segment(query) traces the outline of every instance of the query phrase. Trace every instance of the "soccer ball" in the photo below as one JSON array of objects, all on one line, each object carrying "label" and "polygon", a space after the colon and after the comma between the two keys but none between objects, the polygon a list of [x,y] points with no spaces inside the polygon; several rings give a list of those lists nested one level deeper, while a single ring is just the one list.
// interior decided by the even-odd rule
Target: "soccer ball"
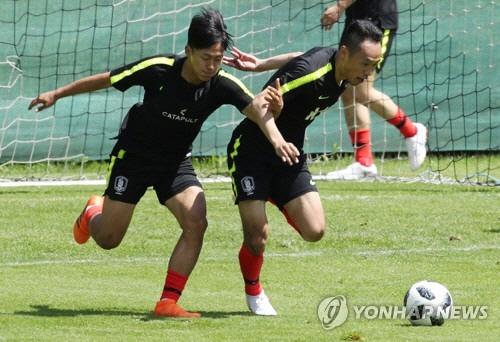
[{"label": "soccer ball", "polygon": [[404,297],[404,305],[406,309],[406,316],[413,325],[421,326],[442,325],[445,319],[449,319],[453,305],[453,301],[451,295],[446,287],[439,283],[431,281],[423,280],[412,285]]}]

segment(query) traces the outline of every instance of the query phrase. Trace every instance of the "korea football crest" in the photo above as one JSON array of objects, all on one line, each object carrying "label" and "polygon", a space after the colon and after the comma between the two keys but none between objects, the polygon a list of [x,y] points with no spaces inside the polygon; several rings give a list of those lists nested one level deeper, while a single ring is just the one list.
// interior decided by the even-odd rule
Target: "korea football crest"
[{"label": "korea football crest", "polygon": [[122,176],[117,176],[115,179],[114,185],[114,189],[116,194],[121,195],[126,189],[128,184],[128,180],[126,177]]},{"label": "korea football crest", "polygon": [[255,189],[255,183],[253,177],[247,176],[241,180],[242,189],[247,195],[251,195]]}]

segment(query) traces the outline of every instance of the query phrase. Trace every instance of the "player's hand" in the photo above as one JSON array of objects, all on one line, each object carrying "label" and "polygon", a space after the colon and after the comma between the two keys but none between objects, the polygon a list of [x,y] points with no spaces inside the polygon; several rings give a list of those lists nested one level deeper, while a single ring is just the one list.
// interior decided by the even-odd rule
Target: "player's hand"
[{"label": "player's hand", "polygon": [[288,164],[291,165],[299,163],[299,159],[298,158],[300,154],[300,153],[293,143],[286,142],[284,141],[283,143],[275,147],[275,151],[278,156],[283,162]]},{"label": "player's hand", "polygon": [[38,112],[47,108],[53,105],[57,100],[55,93],[55,91],[51,91],[39,95],[34,99],[31,102],[28,108],[30,110],[34,107],[41,104],[41,106],[38,106],[34,111]]},{"label": "player's hand", "polygon": [[334,23],[338,22],[338,21],[342,15],[342,12],[338,5],[333,5],[325,10],[321,19],[321,23],[323,30],[330,30],[332,27]]},{"label": "player's hand", "polygon": [[234,46],[230,53],[233,55],[233,58],[224,56],[223,59],[223,64],[243,71],[258,71],[258,67],[260,63],[260,59],[250,54],[245,53],[235,47]]},{"label": "player's hand", "polygon": [[269,109],[273,114],[273,115],[276,120],[279,116],[284,106],[281,88],[279,78],[277,78],[275,82],[275,87],[269,86],[266,89],[267,93],[264,100],[268,101],[269,105]]}]

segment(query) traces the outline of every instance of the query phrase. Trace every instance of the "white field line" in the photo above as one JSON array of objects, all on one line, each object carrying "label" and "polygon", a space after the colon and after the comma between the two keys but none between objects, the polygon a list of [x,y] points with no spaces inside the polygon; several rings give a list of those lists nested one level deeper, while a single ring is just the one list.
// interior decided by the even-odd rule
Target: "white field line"
[{"label": "white field line", "polygon": [[[169,258],[140,257],[135,258],[121,258],[99,259],[48,260],[30,261],[21,261],[0,263],[0,267],[7,267],[30,266],[64,264],[62,265],[93,263],[138,263],[142,262],[147,263],[166,263]],[[418,249],[396,250],[390,249],[386,250],[362,251],[350,253],[351,255],[374,256],[378,256],[398,254],[417,254],[443,252],[463,252],[483,250],[500,250],[500,246],[495,245],[491,246],[470,246],[454,248],[432,248]],[[265,254],[265,258],[273,258],[290,257],[295,258],[313,256],[325,256],[325,253],[319,252],[300,252],[298,253],[271,253]],[[211,257],[201,258],[201,260],[210,261],[218,261],[234,259],[234,256],[229,256],[225,257]]]},{"label": "white field line", "polygon": [[412,253],[418,254],[425,253],[448,252],[452,252],[461,251],[465,252],[469,251],[484,250],[489,249],[498,250],[500,249],[500,245],[494,245],[492,246],[475,246],[453,247],[431,248],[417,249],[395,250],[390,249],[388,250],[380,250],[368,251],[354,252],[353,255],[376,256],[382,255],[401,254],[414,254]]},{"label": "white field line", "polygon": [[61,186],[82,185],[105,185],[107,181],[103,180],[79,180],[71,181],[66,181],[10,181],[0,182],[0,187],[33,187],[56,186]]},{"label": "white field line", "polygon": [[[44,260],[21,262],[23,261],[0,263],[0,267],[27,266],[62,264],[73,264],[96,263],[128,263],[143,262],[148,263],[167,262],[169,258],[141,257],[135,258],[121,258],[99,259],[87,259],[65,260]],[[266,258],[289,257],[321,256],[322,252],[301,252],[299,253],[272,253],[266,254]],[[206,261],[219,261],[233,259],[235,258],[233,256],[229,257],[207,257],[202,259]]]},{"label": "white field line", "polygon": [[[90,185],[106,185],[106,180],[103,179],[99,180],[71,180],[37,181],[0,181],[0,187],[32,187],[55,186]],[[215,178],[199,178],[200,182],[205,183],[227,183],[232,180],[228,177],[217,177]]]},{"label": "white field line", "polygon": [[[88,185],[106,185],[106,179],[92,180],[58,180],[22,181],[24,180],[16,181],[12,181],[4,180],[0,179],[0,187],[28,187],[57,186]],[[199,178],[200,182],[205,183],[227,183],[231,182],[231,177],[226,177],[221,176],[217,177]],[[324,180],[326,179],[324,175],[313,175],[313,180]]]}]

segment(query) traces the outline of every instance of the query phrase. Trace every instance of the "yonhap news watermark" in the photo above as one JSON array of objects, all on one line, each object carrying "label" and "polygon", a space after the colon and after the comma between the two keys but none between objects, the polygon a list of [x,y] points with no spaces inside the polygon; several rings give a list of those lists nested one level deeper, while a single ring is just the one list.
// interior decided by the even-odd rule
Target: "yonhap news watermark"
[{"label": "yonhap news watermark", "polygon": [[341,295],[327,297],[319,303],[317,310],[318,318],[324,330],[331,330],[345,323],[348,318],[357,320],[362,319],[372,320],[379,319],[390,319],[394,320],[409,319],[416,319],[425,318],[426,316],[441,317],[452,320],[462,319],[465,320],[483,320],[488,318],[488,306],[484,305],[470,305],[466,306],[460,305],[454,305],[448,308],[423,306],[408,308],[403,305],[349,305],[346,297]]}]

